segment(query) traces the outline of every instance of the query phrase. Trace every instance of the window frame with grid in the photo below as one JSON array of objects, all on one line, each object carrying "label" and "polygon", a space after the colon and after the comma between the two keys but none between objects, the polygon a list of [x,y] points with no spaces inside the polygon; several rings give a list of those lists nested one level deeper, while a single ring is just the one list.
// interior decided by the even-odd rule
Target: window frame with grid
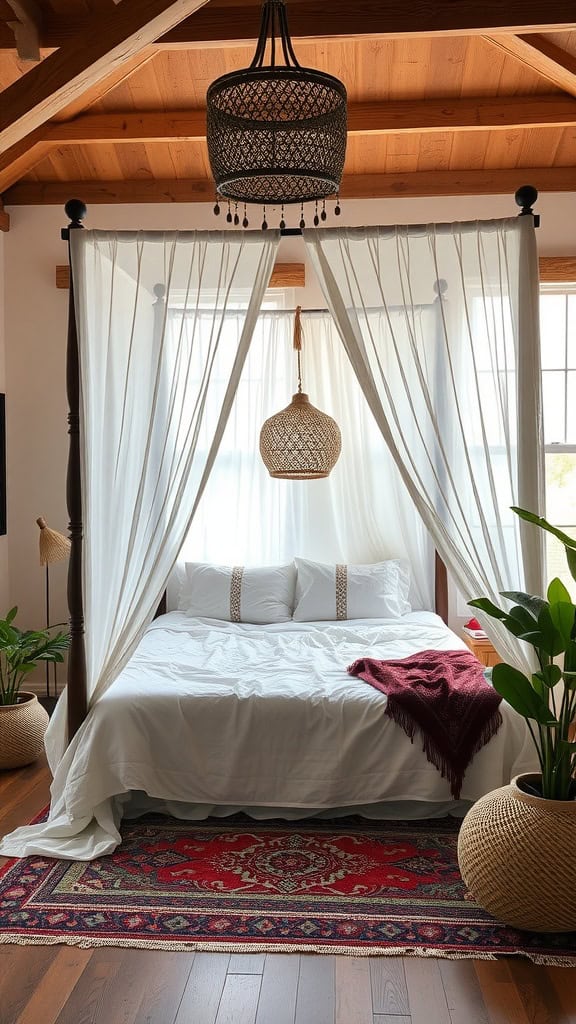
[{"label": "window frame with grid", "polygon": [[[546,516],[553,524],[572,536],[576,536],[576,497],[573,513],[560,518],[554,509],[552,475],[555,470],[550,456],[574,456],[574,468],[565,470],[576,478],[576,420],[574,412],[570,418],[570,392],[574,391],[573,408],[576,403],[576,274],[568,279],[553,281],[544,280],[540,286],[540,323],[542,362],[541,370],[544,432],[545,483]],[[563,548],[552,536],[546,535],[546,574],[548,579],[559,574],[570,590],[574,591],[574,583],[566,566]],[[563,338],[552,337],[554,318],[550,317],[547,324],[546,299],[552,296],[563,299]],[[556,363],[548,358],[549,342],[559,357]],[[554,392],[547,384],[552,374],[556,375],[558,386]],[[554,415],[555,427],[551,433],[550,422]],[[573,491],[576,496],[576,480]],[[572,521],[562,521],[564,517]]]}]

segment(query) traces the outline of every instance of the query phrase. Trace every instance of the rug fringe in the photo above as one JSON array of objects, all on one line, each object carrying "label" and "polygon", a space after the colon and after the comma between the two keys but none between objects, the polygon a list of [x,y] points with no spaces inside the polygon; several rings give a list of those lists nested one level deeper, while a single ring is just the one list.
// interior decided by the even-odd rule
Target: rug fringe
[{"label": "rug fringe", "polygon": [[462,960],[496,961],[506,958],[519,958],[526,959],[539,966],[576,967],[576,957],[562,957],[523,950],[494,954],[480,951],[466,952],[420,947],[356,947],[332,945],[311,946],[305,943],[260,943],[186,942],[139,939],[132,940],[97,938],[89,939],[71,936],[36,936],[24,937],[20,934],[0,934],[0,944],[31,945],[41,945],[48,946],[60,944],[86,949],[102,947],[135,948],[162,950],[169,952],[204,952],[244,954],[265,953],[299,953],[329,955],[342,955],[352,957],[381,956],[394,956]]}]

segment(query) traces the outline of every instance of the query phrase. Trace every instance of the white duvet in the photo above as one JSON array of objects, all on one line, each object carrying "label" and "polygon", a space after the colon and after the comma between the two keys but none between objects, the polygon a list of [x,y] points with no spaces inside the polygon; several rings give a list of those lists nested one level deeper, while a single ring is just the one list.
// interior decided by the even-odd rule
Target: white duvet
[{"label": "white duvet", "polygon": [[[439,814],[454,807],[447,782],[427,760],[416,737],[414,744],[385,714],[386,697],[345,670],[358,657],[399,658],[423,649],[462,649],[463,643],[433,613],[417,612],[392,620],[358,620],[342,623],[287,623],[265,626],[223,623],[173,612],[152,623],[127,667],[95,706],[59,766],[54,779],[51,815],[46,823],[17,830],[0,843],[0,854],[21,856],[37,853],[74,859],[90,859],[113,851],[120,841],[118,825],[130,794],[136,791],[131,814],[150,806],[144,796],[158,799],[170,812],[192,817],[242,808],[269,815],[349,808],[385,816]],[[497,735],[477,754],[465,775],[461,798],[469,802],[508,782],[517,773],[535,769],[533,749],[524,721],[503,702],[503,723]]]}]

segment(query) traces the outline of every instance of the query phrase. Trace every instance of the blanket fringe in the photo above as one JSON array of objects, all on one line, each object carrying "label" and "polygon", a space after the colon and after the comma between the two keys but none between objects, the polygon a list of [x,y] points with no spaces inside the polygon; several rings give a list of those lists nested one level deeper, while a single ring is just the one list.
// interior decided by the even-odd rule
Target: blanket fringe
[{"label": "blanket fringe", "polygon": [[395,956],[463,960],[495,961],[507,958],[523,958],[539,966],[576,967],[576,957],[550,955],[523,949],[495,954],[483,951],[468,951],[437,949],[433,947],[385,947],[373,946],[357,947],[334,945],[312,945],[304,943],[265,943],[247,942],[243,943],[162,941],[157,939],[82,938],[71,935],[53,936],[25,936],[13,933],[0,934],[0,944],[53,946],[60,944],[85,949],[104,947],[115,948],[136,948],[183,952],[187,951],[233,953],[312,953],[324,955],[342,955],[352,957],[381,956]]},{"label": "blanket fringe", "polygon": [[465,772],[473,758],[489,741],[496,734],[502,723],[502,717],[500,711],[496,710],[485,723],[477,739],[468,752],[465,761],[460,770],[455,769],[433,740],[414,720],[406,711],[394,702],[389,700],[386,709],[386,714],[403,730],[413,743],[417,731],[422,739],[422,747],[427,759],[440,773],[442,777],[447,779],[450,785],[451,794],[455,800],[459,800]]}]

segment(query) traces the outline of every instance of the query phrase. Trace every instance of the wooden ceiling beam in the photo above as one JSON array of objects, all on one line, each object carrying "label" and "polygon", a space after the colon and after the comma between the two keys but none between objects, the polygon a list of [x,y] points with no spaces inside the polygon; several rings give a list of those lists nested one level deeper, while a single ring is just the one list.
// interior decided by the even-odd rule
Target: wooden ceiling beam
[{"label": "wooden ceiling beam", "polygon": [[[576,99],[559,96],[518,96],[509,98],[447,99],[412,101],[353,103],[348,106],[348,134],[392,134],[406,132],[501,130],[523,127],[571,127],[576,125]],[[183,141],[206,141],[206,115],[204,110],[141,113],[115,112],[82,115],[70,121],[49,122],[45,127],[43,138],[56,146],[117,143],[139,141],[145,143]]]},{"label": "wooden ceiling beam", "polygon": [[576,281],[576,256],[541,256],[539,259],[539,273],[541,282],[551,282],[555,283]]},{"label": "wooden ceiling beam", "polygon": [[486,37],[489,42],[530,69],[536,72],[553,84],[571,95],[576,96],[576,57],[559,47],[544,36],[539,34],[529,36],[519,35],[499,35]]},{"label": "wooden ceiling beam", "polygon": [[[55,142],[51,141],[47,133],[47,126],[43,125],[26,136],[16,144],[0,154],[0,195],[46,157],[55,146]],[[107,77],[101,84],[99,91],[101,97],[111,89],[117,86],[123,77],[124,73],[128,74],[148,61],[155,55],[150,46],[135,56],[112,75]],[[75,105],[71,105],[66,109],[72,116],[76,114]]]},{"label": "wooden ceiling beam", "polygon": [[52,143],[44,141],[44,133],[41,127],[5,152],[0,154],[0,195],[19,180],[45,158],[53,147]]},{"label": "wooden ceiling beam", "polygon": [[206,0],[124,0],[114,10],[90,15],[83,31],[3,91],[0,113],[0,152],[4,152],[99,82],[200,6]]},{"label": "wooden ceiling beam", "polygon": [[[276,263],[273,268],[268,286],[270,288],[285,288],[304,287],[306,282],[305,273],[305,264],[301,263]],[[57,289],[69,289],[70,285],[70,269],[69,265],[56,265],[56,272],[55,280]]]},{"label": "wooden ceiling beam", "polygon": [[[527,33],[571,30],[576,27],[576,12],[570,0],[507,0],[506,4],[497,0],[457,0],[414,0],[409,6],[402,0],[359,0],[353,4],[348,0],[304,0],[291,4],[288,12],[290,33],[293,39],[311,40],[352,38],[362,36],[370,38],[424,35],[464,35],[496,32]],[[203,9],[198,19],[187,19],[160,39],[157,45],[167,47],[173,46],[240,45],[257,39],[261,6],[247,3],[229,6],[212,2]]]},{"label": "wooden ceiling beam", "polygon": [[[402,174],[370,174],[344,175],[340,195],[343,199],[394,198],[428,196],[513,194],[521,184],[530,183],[542,192],[576,191],[576,167],[544,167],[483,170],[431,171]],[[138,179],[130,181],[69,181],[45,182],[23,181],[10,188],[3,197],[5,205],[62,205],[72,196],[77,196],[89,204],[116,204],[213,202],[214,186],[210,179],[180,180]]]},{"label": "wooden ceiling beam", "polygon": [[40,35],[43,24],[42,12],[33,0],[7,0],[8,4],[14,13],[16,20],[8,23],[14,34],[18,56],[23,61],[39,62],[41,58],[40,49]]},{"label": "wooden ceiling beam", "polygon": [[[291,0],[289,10],[290,31],[293,39],[335,39],[363,37],[373,38],[424,35],[513,33],[518,34],[571,30],[576,28],[576,14],[572,0],[477,0],[414,0],[410,5],[401,0],[358,0],[354,3],[344,0]],[[186,18],[179,25],[167,30],[158,41],[158,47],[236,46],[255,41],[259,30],[260,0],[241,0],[232,4],[213,0],[196,16]],[[90,15],[63,15],[47,9],[40,41],[42,47],[56,48],[64,45],[81,32],[85,32]],[[0,48],[14,49],[14,38],[5,25],[0,24]]]},{"label": "wooden ceiling beam", "polygon": [[[521,127],[573,127],[576,123],[576,99],[552,96],[521,96],[510,98],[411,101],[353,104],[349,108],[349,134],[400,134],[406,132],[428,133],[438,131],[508,130]],[[47,156],[53,147],[128,143],[136,141],[145,143],[204,142],[206,137],[205,110],[143,113],[117,112],[80,115],[69,121],[52,121],[39,128],[0,156],[0,195],[14,185]]]}]

